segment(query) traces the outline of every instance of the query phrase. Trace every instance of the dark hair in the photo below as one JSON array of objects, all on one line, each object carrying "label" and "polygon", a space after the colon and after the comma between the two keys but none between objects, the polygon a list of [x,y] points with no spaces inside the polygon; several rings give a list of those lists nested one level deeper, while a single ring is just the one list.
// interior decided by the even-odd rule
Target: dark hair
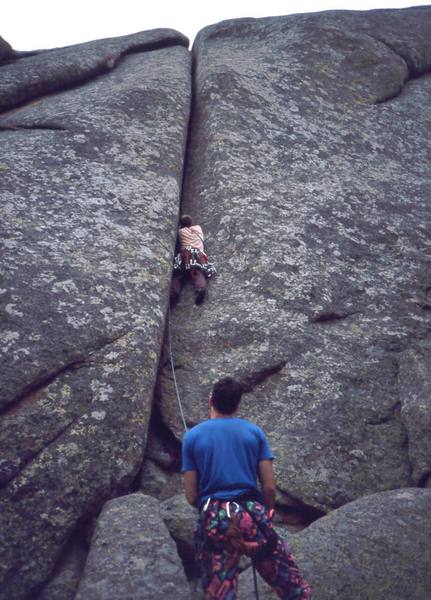
[{"label": "dark hair", "polygon": [[181,216],[180,221],[180,226],[183,227],[190,227],[193,223],[192,217],[189,215],[185,214]]},{"label": "dark hair", "polygon": [[242,385],[231,377],[225,377],[214,384],[212,392],[212,404],[217,411],[224,414],[231,414],[236,411],[240,402],[243,391]]}]

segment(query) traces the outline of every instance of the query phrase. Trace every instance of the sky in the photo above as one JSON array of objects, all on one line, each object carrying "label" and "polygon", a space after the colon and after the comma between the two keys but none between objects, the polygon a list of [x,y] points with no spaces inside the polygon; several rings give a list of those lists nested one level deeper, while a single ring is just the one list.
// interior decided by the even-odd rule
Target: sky
[{"label": "sky", "polygon": [[180,0],[7,0],[1,11],[1,26],[0,35],[17,50],[29,50],[59,47],[106,37],[119,36],[160,27],[175,29],[186,35],[192,42],[199,29],[226,19],[245,17],[260,17],[336,9],[365,10],[376,8],[399,8],[413,6],[426,5],[427,1],[376,0]]}]

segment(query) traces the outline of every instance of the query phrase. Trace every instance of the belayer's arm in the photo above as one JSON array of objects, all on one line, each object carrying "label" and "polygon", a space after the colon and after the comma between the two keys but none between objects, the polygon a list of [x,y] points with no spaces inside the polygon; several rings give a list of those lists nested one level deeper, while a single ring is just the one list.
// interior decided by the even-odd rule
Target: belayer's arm
[{"label": "belayer's arm", "polygon": [[261,484],[264,503],[268,510],[273,509],[275,502],[275,492],[276,488],[272,464],[272,460],[261,460],[258,465],[258,474]]},{"label": "belayer's arm", "polygon": [[198,480],[197,471],[194,470],[184,471],[184,476],[185,490],[186,498],[189,504],[195,507],[197,506],[198,494]]}]

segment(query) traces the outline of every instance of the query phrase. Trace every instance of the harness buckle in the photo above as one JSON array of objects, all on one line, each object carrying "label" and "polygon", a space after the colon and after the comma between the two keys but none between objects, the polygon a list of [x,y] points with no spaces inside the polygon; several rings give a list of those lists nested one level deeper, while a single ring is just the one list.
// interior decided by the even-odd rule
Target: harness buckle
[{"label": "harness buckle", "polygon": [[235,508],[235,513],[239,511],[240,507],[238,503],[234,501],[230,502],[227,502],[226,505],[226,510],[228,518],[231,518],[230,509],[230,505],[232,504]]}]

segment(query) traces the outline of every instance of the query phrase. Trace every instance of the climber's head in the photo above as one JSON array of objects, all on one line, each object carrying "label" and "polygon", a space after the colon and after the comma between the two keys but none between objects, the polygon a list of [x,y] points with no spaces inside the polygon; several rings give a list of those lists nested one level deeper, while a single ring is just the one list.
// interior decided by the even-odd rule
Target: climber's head
[{"label": "climber's head", "polygon": [[220,380],[214,384],[210,398],[211,405],[220,413],[230,415],[236,412],[238,408],[243,390],[242,385],[231,377],[227,377]]},{"label": "climber's head", "polygon": [[180,227],[188,227],[192,226],[193,222],[192,217],[189,215],[185,214],[181,216],[180,221]]}]

